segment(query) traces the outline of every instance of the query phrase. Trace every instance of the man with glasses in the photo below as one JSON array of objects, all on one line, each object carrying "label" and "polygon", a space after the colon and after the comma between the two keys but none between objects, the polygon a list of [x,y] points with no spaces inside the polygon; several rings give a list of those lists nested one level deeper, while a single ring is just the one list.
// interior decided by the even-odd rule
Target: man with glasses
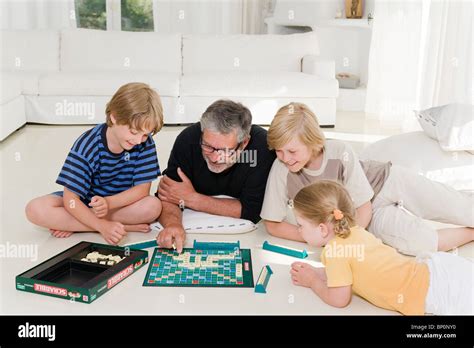
[{"label": "man with glasses", "polygon": [[[252,123],[250,110],[241,104],[228,100],[218,100],[209,106],[202,116],[200,121],[186,128],[178,135],[171,152],[167,168],[164,172],[156,194],[162,202],[163,209],[159,220],[164,228],[157,238],[158,243],[161,247],[170,248],[174,246],[181,253],[186,235],[182,221],[182,211],[184,207],[212,214],[247,219],[255,223],[259,220],[268,175],[276,154],[268,149],[265,129]],[[212,197],[218,195],[230,196],[236,199]]]}]

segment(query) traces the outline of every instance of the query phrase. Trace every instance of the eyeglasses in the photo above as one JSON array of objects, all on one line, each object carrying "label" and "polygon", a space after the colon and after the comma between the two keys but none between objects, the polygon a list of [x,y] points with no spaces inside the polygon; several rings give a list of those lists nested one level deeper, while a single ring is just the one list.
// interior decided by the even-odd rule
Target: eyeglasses
[{"label": "eyeglasses", "polygon": [[200,145],[202,149],[205,153],[210,154],[216,152],[221,156],[226,157],[230,157],[234,155],[242,144],[240,141],[234,149],[225,148],[223,149],[216,148],[207,144],[203,143],[202,138],[200,141]]}]

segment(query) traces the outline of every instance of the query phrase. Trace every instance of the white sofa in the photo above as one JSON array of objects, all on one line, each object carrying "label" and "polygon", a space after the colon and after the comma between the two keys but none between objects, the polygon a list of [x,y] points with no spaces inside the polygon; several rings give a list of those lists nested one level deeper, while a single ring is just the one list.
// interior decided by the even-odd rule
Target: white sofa
[{"label": "white sofa", "polygon": [[164,107],[166,124],[185,124],[197,121],[207,106],[217,99],[224,98],[240,101],[251,109],[255,124],[269,124],[278,108],[291,101],[300,101],[309,105],[316,113],[322,126],[334,126],[339,82],[335,78],[335,65],[333,61],[318,60],[319,51],[316,33],[285,35],[223,35],[211,36],[109,31],[76,29],[60,31],[2,31],[0,118],[0,141],[27,122],[51,124],[93,124],[103,122],[105,105],[119,86],[128,82],[137,81],[148,83],[160,93]]}]

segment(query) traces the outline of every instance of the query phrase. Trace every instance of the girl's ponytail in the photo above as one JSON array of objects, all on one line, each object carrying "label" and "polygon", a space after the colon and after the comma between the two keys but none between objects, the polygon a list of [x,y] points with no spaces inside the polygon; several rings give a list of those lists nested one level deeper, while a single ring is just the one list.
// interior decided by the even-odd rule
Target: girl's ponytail
[{"label": "girl's ponytail", "polygon": [[351,227],[348,220],[345,215],[342,211],[336,208],[331,215],[328,220],[332,222],[334,227],[334,231],[336,235],[342,238],[345,238],[349,236],[350,232],[350,227]]}]

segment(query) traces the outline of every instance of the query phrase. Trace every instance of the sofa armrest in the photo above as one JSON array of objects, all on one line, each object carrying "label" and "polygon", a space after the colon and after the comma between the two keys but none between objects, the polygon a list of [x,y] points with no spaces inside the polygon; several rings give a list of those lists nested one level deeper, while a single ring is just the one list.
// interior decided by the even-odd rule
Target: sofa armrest
[{"label": "sofa armrest", "polygon": [[335,79],[335,61],[331,60],[325,60],[321,59],[317,56],[313,55],[307,55],[302,58],[302,72],[309,74],[316,75],[324,79]]}]

